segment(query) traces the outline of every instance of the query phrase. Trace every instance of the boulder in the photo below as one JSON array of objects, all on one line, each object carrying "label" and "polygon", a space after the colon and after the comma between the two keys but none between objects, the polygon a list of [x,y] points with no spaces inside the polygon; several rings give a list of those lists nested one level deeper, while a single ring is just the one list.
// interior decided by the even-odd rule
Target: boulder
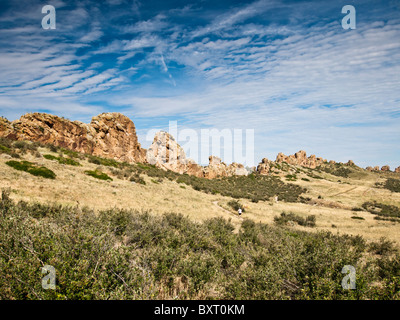
[{"label": "boulder", "polygon": [[258,165],[256,170],[259,174],[264,175],[268,175],[270,172],[270,162],[267,158],[263,158],[261,162]]}]

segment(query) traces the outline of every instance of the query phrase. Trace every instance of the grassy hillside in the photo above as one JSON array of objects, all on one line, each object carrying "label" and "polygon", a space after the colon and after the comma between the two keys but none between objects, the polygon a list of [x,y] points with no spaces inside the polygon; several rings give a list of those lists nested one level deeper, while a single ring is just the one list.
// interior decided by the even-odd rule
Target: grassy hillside
[{"label": "grassy hillside", "polygon": [[[216,217],[231,218],[237,233],[244,217],[257,222],[273,224],[274,218],[284,212],[293,213],[303,219],[313,215],[318,219],[316,225],[311,232],[324,231],[343,234],[361,235],[368,240],[378,240],[384,236],[400,244],[400,224],[395,217],[388,217],[376,214],[376,210],[371,212],[370,208],[362,205],[366,203],[375,203],[386,208],[400,208],[400,195],[396,188],[400,175],[393,173],[382,173],[368,172],[355,166],[329,165],[325,168],[311,169],[290,166],[284,163],[275,168],[276,174],[269,176],[251,175],[247,177],[236,177],[208,180],[162,170],[149,165],[121,163],[117,161],[83,154],[50,145],[45,146],[37,143],[0,139],[0,187],[11,188],[11,198],[15,200],[34,201],[43,203],[54,202],[64,205],[89,207],[98,210],[113,208],[146,210],[158,215],[167,212],[180,213],[197,222]],[[44,176],[35,176],[27,171],[20,171],[6,164],[11,161],[27,162],[36,168],[42,168],[40,172],[53,172],[55,179],[50,179]],[[239,201],[245,211],[241,218],[229,204],[233,201]],[[325,171],[335,172],[341,168],[346,169],[347,177],[338,176]],[[309,230],[304,226],[294,224],[293,229]],[[277,194],[278,202],[273,201]]]}]

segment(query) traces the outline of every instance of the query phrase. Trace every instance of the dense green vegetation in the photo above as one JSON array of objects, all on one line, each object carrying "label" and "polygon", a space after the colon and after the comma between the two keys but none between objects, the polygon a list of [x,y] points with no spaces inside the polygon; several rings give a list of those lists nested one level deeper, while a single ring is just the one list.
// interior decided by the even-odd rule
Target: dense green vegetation
[{"label": "dense green vegetation", "polygon": [[49,160],[55,160],[59,162],[61,164],[65,164],[75,166],[80,166],[80,164],[79,162],[74,160],[70,158],[61,157],[57,157],[49,154],[44,154],[43,157]]},{"label": "dense green vegetation", "polygon": [[5,162],[7,165],[17,170],[21,171],[25,171],[33,175],[38,176],[39,176],[50,179],[55,179],[56,175],[53,171],[43,166],[37,166],[34,164],[30,162],[26,161],[18,161],[13,160]]},{"label": "dense green vegetation", "polygon": [[400,179],[389,178],[383,183],[376,183],[375,185],[378,187],[387,189],[393,192],[400,192]]},{"label": "dense green vegetation", "polygon": [[289,223],[287,222],[292,222],[302,226],[313,227],[316,225],[316,216],[314,215],[310,215],[305,218],[291,212],[287,213],[286,212],[282,212],[280,216],[278,216],[274,217],[274,222],[279,225],[286,225]]},{"label": "dense green vegetation", "polygon": [[218,193],[225,196],[229,196],[235,198],[247,198],[254,201],[267,200],[274,196],[278,196],[279,200],[290,202],[296,202],[300,200],[300,195],[307,190],[295,184],[284,183],[279,178],[279,177],[251,174],[248,176],[236,176],[211,179],[198,178],[194,176],[182,175],[177,180],[177,182],[190,185],[196,190],[214,194]]},{"label": "dense green vegetation", "polygon": [[[324,232],[314,233],[296,231],[288,227],[271,226],[244,220],[237,234],[232,232],[234,228],[230,222],[218,217],[201,223],[196,223],[181,215],[170,213],[158,217],[149,213],[113,209],[97,213],[87,208],[67,207],[20,202],[15,204],[3,190],[0,206],[0,299],[238,299],[400,299],[400,253],[388,242],[369,245],[360,237],[342,236]],[[43,276],[40,269],[45,265],[52,265],[56,271],[56,290],[44,290],[41,285]],[[344,275],[340,272],[345,264],[356,267],[356,290],[344,290],[341,285]]]}]

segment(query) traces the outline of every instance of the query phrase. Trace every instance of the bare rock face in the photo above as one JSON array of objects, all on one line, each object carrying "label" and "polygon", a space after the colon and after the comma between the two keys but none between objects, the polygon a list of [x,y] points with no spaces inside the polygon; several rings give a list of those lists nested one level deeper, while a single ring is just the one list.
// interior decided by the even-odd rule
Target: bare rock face
[{"label": "bare rock face", "polygon": [[369,166],[365,168],[367,171],[372,172],[373,170],[374,169],[370,166]]},{"label": "bare rock face", "polygon": [[346,164],[348,166],[355,166],[355,164],[353,160],[349,160]]},{"label": "bare rock face", "polygon": [[396,173],[400,173],[400,166],[398,167],[393,171]]},{"label": "bare rock face", "polygon": [[380,167],[379,166],[375,166],[373,169],[373,171],[380,171]]},{"label": "bare rock face", "polygon": [[162,131],[156,134],[152,144],[147,151],[146,159],[148,163],[165,170],[170,170],[181,174],[185,173],[199,177],[204,177],[210,179],[221,177],[237,175],[246,175],[249,173],[242,164],[233,163],[228,166],[222,162],[220,158],[213,156],[209,156],[209,166],[203,167],[197,164],[191,159],[187,158],[183,149],[169,133]]},{"label": "bare rock face", "polygon": [[197,165],[193,160],[186,158],[186,155],[183,149],[171,135],[166,132],[162,131],[157,133],[156,134],[152,144],[148,150],[147,149],[146,159],[148,163],[160,168],[173,171],[181,174],[186,173],[200,177],[204,175],[201,166]]},{"label": "bare rock face", "polygon": [[129,118],[119,113],[104,113],[92,119],[90,126],[96,131],[95,138],[95,146],[93,152],[94,155],[101,155],[122,161],[133,162],[145,162],[146,151],[142,149],[138,141],[134,124]]},{"label": "bare rock face", "polygon": [[119,113],[104,113],[93,118],[90,124],[86,124],[79,121],[72,121],[53,115],[42,113],[31,113],[23,116],[18,120],[8,122],[0,119],[0,136],[7,137],[18,140],[28,140],[51,144],[80,152],[127,162],[145,162],[145,150],[141,148],[137,138],[134,124],[129,118]]},{"label": "bare rock face", "polygon": [[302,150],[301,150],[293,155],[291,155],[287,156],[282,153],[277,154],[276,162],[279,163],[286,162],[291,165],[301,166],[306,167],[313,169],[325,162],[326,162],[326,160],[322,158],[318,157],[318,159],[314,154],[307,158],[306,152]]},{"label": "bare rock face", "polygon": [[390,171],[390,167],[387,165],[381,167],[381,171],[388,172]]},{"label": "bare rock face", "polygon": [[270,172],[270,162],[267,158],[263,158],[262,160],[257,167],[256,171],[260,174],[263,175],[268,175]]}]

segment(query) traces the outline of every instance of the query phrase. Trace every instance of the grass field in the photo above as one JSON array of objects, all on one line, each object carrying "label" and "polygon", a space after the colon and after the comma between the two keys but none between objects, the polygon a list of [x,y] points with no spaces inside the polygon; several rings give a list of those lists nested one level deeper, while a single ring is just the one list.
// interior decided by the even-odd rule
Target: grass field
[{"label": "grass field", "polygon": [[[201,221],[215,217],[231,218],[236,231],[242,221],[229,205],[228,201],[237,200],[230,197],[195,190],[190,184],[180,183],[173,179],[155,177],[146,175],[145,170],[141,170],[140,178],[144,180],[145,184],[130,181],[129,177],[121,177],[121,171],[113,167],[92,163],[91,158],[78,159],[80,166],[64,164],[35,155],[28,152],[23,155],[23,159],[52,170],[58,178],[52,180],[41,178],[22,171],[15,170],[6,165],[10,157],[0,154],[0,174],[1,188],[11,188],[11,197],[16,200],[37,201],[42,203],[55,202],[66,205],[86,206],[96,209],[118,208],[148,210],[156,214],[167,212],[174,212],[184,214],[194,221]],[[384,236],[400,244],[400,223],[375,220],[375,216],[367,211],[353,211],[352,208],[361,208],[363,203],[372,201],[400,207],[400,193],[392,192],[388,189],[376,187],[376,183],[385,183],[387,174],[362,171],[351,174],[347,178],[334,176],[325,172],[316,172],[322,179],[312,179],[306,172],[297,173],[297,179],[289,182],[308,190],[301,196],[312,199],[306,203],[294,202],[274,201],[272,197],[265,201],[254,202],[248,198],[239,199],[246,209],[243,216],[257,222],[273,223],[273,218],[283,212],[292,212],[305,218],[310,215],[315,215],[317,220],[315,231],[324,230],[342,234],[361,235],[367,239],[376,240]],[[96,170],[106,174],[114,180],[100,180],[89,176],[84,172]],[[40,147],[36,150],[41,154],[50,154],[55,157],[59,157],[58,152],[51,152],[48,148]],[[352,216],[361,216],[364,220],[353,219]],[[152,168],[152,175],[159,169]],[[301,177],[308,177],[308,181],[302,180]],[[301,225],[293,228],[304,229]],[[216,200],[219,206],[213,205]],[[227,209],[229,214],[220,207]],[[282,180],[287,183],[283,175]]]}]

